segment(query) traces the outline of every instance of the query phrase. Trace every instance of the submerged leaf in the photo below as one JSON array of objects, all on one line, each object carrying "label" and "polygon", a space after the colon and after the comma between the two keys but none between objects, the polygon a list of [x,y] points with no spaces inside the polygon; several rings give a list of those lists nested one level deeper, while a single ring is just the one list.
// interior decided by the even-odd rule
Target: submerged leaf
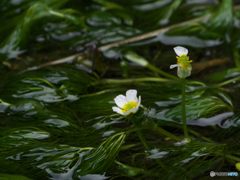
[{"label": "submerged leaf", "polygon": [[[187,100],[186,101],[186,117],[189,124],[201,125],[202,126],[220,124],[222,120],[232,115],[232,111],[233,111],[232,107],[227,104],[217,97],[215,96],[199,96],[199,97]],[[174,107],[167,109],[165,109],[159,112],[153,112],[153,111],[149,113],[149,116],[152,117],[156,118],[160,120],[173,121],[181,122],[182,120],[182,106],[183,105],[179,104]],[[210,116],[211,117],[216,115],[216,113],[221,113],[219,112],[223,113],[221,118],[217,118],[217,116],[211,120]],[[225,114],[222,112],[226,112]]]},{"label": "submerged leaf", "polygon": [[0,179],[3,180],[32,180],[30,178],[23,176],[19,175],[15,175],[7,174],[0,173]]},{"label": "submerged leaf", "polygon": [[207,77],[207,80],[211,82],[218,82],[229,78],[233,78],[240,75],[240,70],[237,68],[232,68],[234,69],[229,69],[224,71],[211,74]]},{"label": "submerged leaf", "polygon": [[134,177],[135,176],[143,173],[144,171],[144,169],[133,167],[129,166],[119,162],[115,161],[115,163],[119,165],[118,170],[120,173],[126,176]]},{"label": "submerged leaf", "polygon": [[146,60],[142,57],[138,55],[134,52],[133,51],[129,51],[125,53],[124,56],[125,58],[131,61],[144,67],[145,67],[149,64],[147,60]]},{"label": "submerged leaf", "polygon": [[[22,161],[30,163],[36,167],[45,171],[44,174],[50,175],[53,179],[60,178],[65,178],[67,179],[72,177],[79,178],[83,177],[83,176],[87,177],[91,174],[94,174],[103,172],[110,168],[114,161],[120,149],[120,148],[126,137],[126,133],[118,133],[110,137],[105,141],[97,148],[87,147],[81,148],[68,146],[68,145],[58,145],[46,146],[45,148],[43,144],[41,147],[34,148],[16,155],[16,157],[10,155],[7,159]],[[26,138],[32,138],[32,135],[28,134],[25,134]],[[17,136],[14,138],[19,140],[17,141],[22,141],[22,138],[17,138]],[[34,134],[34,138],[36,138]]]},{"label": "submerged leaf", "polygon": [[207,23],[208,26],[212,31],[217,30],[218,32],[223,31],[224,31],[232,26],[233,20],[233,2],[228,0],[223,0],[218,8],[219,9],[215,12],[214,12],[212,16]]}]

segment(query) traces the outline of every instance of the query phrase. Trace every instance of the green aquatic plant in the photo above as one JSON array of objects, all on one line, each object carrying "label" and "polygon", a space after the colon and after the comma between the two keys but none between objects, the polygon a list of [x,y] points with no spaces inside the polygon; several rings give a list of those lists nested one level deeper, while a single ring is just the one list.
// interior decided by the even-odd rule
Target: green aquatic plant
[{"label": "green aquatic plant", "polygon": [[[240,107],[239,90],[240,85],[239,68],[239,24],[240,14],[239,2],[226,0],[218,1],[147,0],[91,0],[87,1],[69,0],[59,1],[55,0],[9,1],[4,0],[1,4],[0,21],[5,25],[0,28],[0,75],[0,178],[11,179],[109,179],[208,179],[211,171],[236,172],[239,168]],[[195,63],[190,62],[186,52],[178,54],[177,61],[173,59],[174,53],[171,48],[179,45],[187,46]],[[125,92],[132,92],[131,100],[116,103],[114,99]],[[179,78],[169,68],[170,64],[177,64]],[[190,143],[185,139],[186,131],[191,137]],[[187,131],[183,129],[183,119],[186,119]],[[186,117],[182,114],[184,110],[182,104],[184,98]],[[188,77],[184,85],[181,80],[182,77]],[[219,64],[211,65],[214,60],[220,60]],[[141,95],[141,101],[136,95]],[[129,113],[132,109],[136,113]]]},{"label": "green aquatic plant", "polygon": [[[170,110],[165,116],[178,122],[175,118],[181,116],[181,98],[178,93],[181,88],[181,83],[173,81],[162,81],[162,83],[151,83],[151,79],[139,79],[143,81],[136,81],[138,92],[143,97],[141,101],[146,107],[139,106],[138,112],[126,116],[129,121],[122,121],[125,117],[118,114],[113,114],[112,108],[115,104],[114,99],[120,94],[127,91],[132,82],[127,80],[123,85],[121,81],[115,81],[114,88],[109,88],[105,81],[95,84],[96,79],[82,71],[75,71],[70,67],[65,66],[65,68],[51,68],[45,69],[44,73],[34,71],[23,74],[10,83],[5,84],[4,99],[1,107],[5,107],[1,116],[8,125],[8,130],[1,126],[1,137],[0,141],[5,149],[2,149],[2,158],[9,158],[1,166],[9,167],[13,162],[16,167],[2,172],[9,175],[18,169],[22,169],[22,174],[34,179],[29,173],[39,173],[41,177],[65,177],[84,178],[97,173],[102,176],[115,178],[124,176],[131,178],[141,177],[157,179],[160,173],[164,179],[171,177],[187,178],[196,177],[204,171],[212,170],[212,168],[224,161],[223,154],[231,154],[223,144],[199,143],[207,139],[215,140],[210,137],[203,137],[198,132],[202,132],[201,128],[196,129],[188,128],[193,140],[185,145],[181,133],[182,128],[158,115],[158,113],[153,114],[153,110],[149,106],[160,110],[166,108]],[[205,95],[206,89],[203,93],[204,86],[195,85],[186,85],[187,112],[191,115],[197,119],[211,116],[219,112],[218,105],[227,111],[224,96],[220,96],[209,101],[209,96]],[[65,87],[69,91],[59,91],[66,95],[70,93],[76,95],[77,99],[61,99],[61,94],[57,95],[60,87]],[[93,86],[105,89],[97,92],[89,91]],[[162,100],[170,102],[167,108],[165,102],[161,105]],[[22,97],[32,97],[36,100],[23,98]],[[189,169],[189,172],[182,173],[184,169]],[[65,73],[55,73],[63,69]],[[40,95],[47,97],[39,99]],[[19,99],[17,104],[13,99]],[[34,164],[31,169],[28,164]],[[233,157],[225,156],[228,160]],[[211,88],[208,93],[213,94]],[[28,173],[23,170],[28,168]],[[170,140],[164,140],[168,136]],[[46,90],[52,88],[51,92]],[[208,107],[216,108],[214,110]],[[119,83],[119,87],[115,87]],[[7,100],[11,100],[11,104]]]}]

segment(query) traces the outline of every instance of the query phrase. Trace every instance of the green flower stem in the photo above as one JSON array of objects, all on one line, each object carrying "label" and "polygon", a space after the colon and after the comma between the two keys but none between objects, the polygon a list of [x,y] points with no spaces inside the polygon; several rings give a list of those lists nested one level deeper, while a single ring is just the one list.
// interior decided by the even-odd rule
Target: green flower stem
[{"label": "green flower stem", "polygon": [[182,80],[182,118],[183,126],[184,134],[185,138],[189,138],[187,127],[186,118],[185,102],[185,85],[186,81],[184,77]]},{"label": "green flower stem", "polygon": [[137,130],[136,133],[137,133],[139,138],[144,146],[147,150],[151,150],[151,149],[148,142],[146,141],[140,130]]},{"label": "green flower stem", "polygon": [[[135,131],[137,132],[139,138],[144,146],[148,151],[152,149],[152,147],[151,149],[149,144],[145,139],[140,130]],[[162,162],[160,159],[156,159],[156,161],[163,169],[167,170],[167,168]]]},{"label": "green flower stem", "polygon": [[180,79],[178,78],[177,77],[172,75],[165,72],[150,64],[146,64],[148,65],[146,67],[153,71],[158,73],[162,75],[171,79],[178,80]]},{"label": "green flower stem", "polygon": [[149,109],[148,109],[144,106],[141,104],[140,103],[140,107],[144,109],[145,111],[149,112]]},{"label": "green flower stem", "polygon": [[[137,135],[138,133],[139,138],[144,146],[147,150],[151,150],[152,149],[148,146],[150,146],[147,141],[146,141],[144,137],[138,128],[136,131]],[[135,128],[136,127],[138,126],[136,124],[133,119],[132,122]]]},{"label": "green flower stem", "polygon": [[[146,149],[147,151],[148,149],[148,151],[152,149],[150,146],[151,146],[146,140],[142,134],[140,130],[136,130],[136,134],[137,133],[139,138]],[[167,167],[164,165],[160,159],[156,159],[156,161],[161,167],[167,171]],[[136,127],[137,127],[136,122],[135,124],[134,120],[132,120],[133,125]]]},{"label": "green flower stem", "polygon": [[240,69],[240,59],[239,50],[237,49],[235,49],[233,53],[234,55],[234,59],[236,67]]}]

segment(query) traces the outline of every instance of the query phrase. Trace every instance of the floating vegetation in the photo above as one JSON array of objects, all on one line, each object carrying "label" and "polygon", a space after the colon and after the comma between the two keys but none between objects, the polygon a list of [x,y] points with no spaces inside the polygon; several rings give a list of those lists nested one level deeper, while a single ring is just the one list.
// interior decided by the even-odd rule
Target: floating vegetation
[{"label": "floating vegetation", "polygon": [[[86,1],[68,0],[35,0],[31,1],[19,0],[3,0],[0,6],[0,19],[3,25],[0,29],[0,77],[0,179],[37,180],[49,179],[58,180],[78,179],[82,180],[129,179],[167,179],[208,179],[220,172],[232,172],[231,176],[237,176],[240,168],[240,128],[240,82],[239,34],[240,30],[240,6],[238,1],[222,0],[207,1],[175,0],[90,0]],[[169,69],[170,65],[178,68],[178,72]],[[177,53],[177,65],[175,57]]]}]

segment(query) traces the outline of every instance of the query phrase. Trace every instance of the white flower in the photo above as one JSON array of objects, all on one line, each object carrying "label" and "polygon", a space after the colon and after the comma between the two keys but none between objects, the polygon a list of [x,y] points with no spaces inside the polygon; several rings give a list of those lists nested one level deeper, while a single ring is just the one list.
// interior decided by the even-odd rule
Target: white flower
[{"label": "white flower", "polygon": [[188,52],[188,49],[185,48],[180,46],[178,46],[174,48],[175,53],[178,55],[177,58],[177,64],[172,65],[171,64],[170,69],[172,69],[176,67],[178,67],[178,71],[177,72],[179,77],[181,78],[185,78],[191,75],[192,66],[191,66],[190,62],[192,62],[192,60],[189,61],[189,57],[187,56]]},{"label": "white flower", "polygon": [[126,97],[123,95],[118,95],[114,100],[118,107],[112,107],[113,111],[123,115],[128,115],[128,114],[137,112],[139,108],[141,101],[141,97],[140,95],[138,99],[137,96],[137,91],[131,89],[126,92]]}]

